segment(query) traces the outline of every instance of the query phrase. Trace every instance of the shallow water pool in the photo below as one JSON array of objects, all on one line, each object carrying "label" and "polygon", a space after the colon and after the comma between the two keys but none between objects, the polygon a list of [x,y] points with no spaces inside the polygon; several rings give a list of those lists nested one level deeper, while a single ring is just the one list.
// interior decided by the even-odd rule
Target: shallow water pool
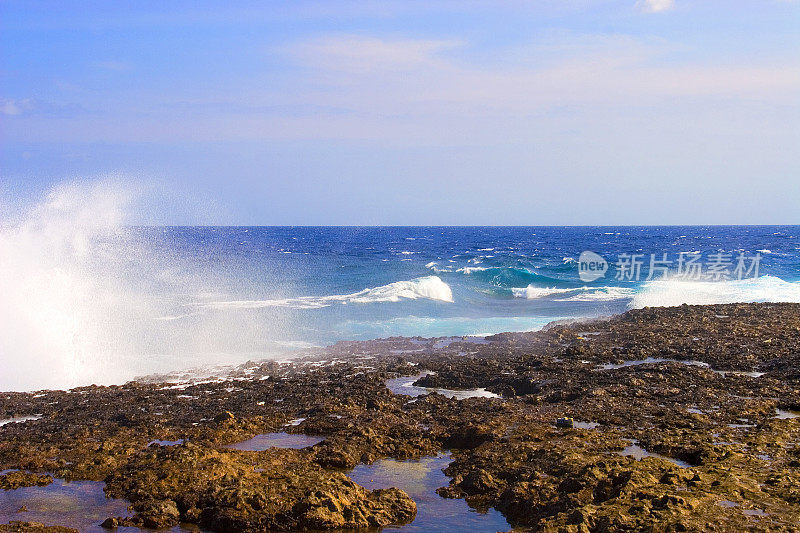
[{"label": "shallow water pool", "polygon": [[709,368],[709,366],[706,362],[691,360],[681,360],[665,358],[659,358],[649,357],[645,359],[626,361],[620,364],[607,363],[599,366],[597,370],[613,370],[623,368],[648,364],[669,363],[677,363],[689,366],[693,366],[705,368]]},{"label": "shallow water pool", "polygon": [[417,397],[422,396],[435,392],[450,398],[454,398],[460,400],[477,397],[490,398],[500,398],[501,396],[495,393],[490,392],[483,388],[459,390],[421,387],[412,384],[429,373],[428,371],[414,376],[407,376],[388,379],[385,383],[387,388],[395,394]]},{"label": "shallow water pool", "polygon": [[242,442],[225,446],[227,448],[245,451],[262,451],[273,447],[278,448],[301,449],[310,447],[323,441],[325,437],[311,436],[300,434],[291,434],[284,432],[261,434]]},{"label": "shallow water pool", "polygon": [[[60,525],[78,528],[82,532],[107,532],[99,524],[109,517],[126,517],[131,515],[127,508],[129,504],[126,500],[106,498],[103,491],[104,483],[93,481],[80,481],[68,482],[61,479],[55,479],[52,484],[44,487],[25,487],[13,490],[0,491],[0,523],[7,523],[13,520],[41,522],[50,525]],[[23,507],[28,510],[19,513]]]},{"label": "shallow water pool", "polygon": [[441,471],[452,461],[449,452],[433,457],[427,457],[419,460],[401,461],[390,459],[379,460],[370,465],[359,465],[348,474],[355,482],[371,490],[394,487],[404,490],[417,503],[417,514],[415,520],[409,524],[384,528],[386,530],[409,532],[428,532],[439,533],[461,531],[474,533],[508,531],[511,527],[503,516],[497,510],[491,509],[486,513],[480,513],[470,508],[464,500],[443,498],[435,493],[436,488],[449,485],[449,478]]},{"label": "shallow water pool", "polygon": [[660,458],[669,461],[682,468],[691,468],[692,465],[684,461],[677,459],[650,452],[639,446],[637,441],[632,439],[625,439],[629,440],[630,444],[616,454],[623,456],[631,457],[638,461],[648,457]]}]

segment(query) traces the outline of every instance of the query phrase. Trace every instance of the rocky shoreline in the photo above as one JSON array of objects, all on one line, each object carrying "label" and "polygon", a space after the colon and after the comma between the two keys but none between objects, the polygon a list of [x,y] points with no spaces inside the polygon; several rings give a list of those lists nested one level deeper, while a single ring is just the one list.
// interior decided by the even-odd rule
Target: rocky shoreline
[{"label": "rocky shoreline", "polygon": [[[401,338],[339,343],[314,356],[288,363],[262,362],[244,364],[222,379],[183,383],[133,382],[118,386],[31,393],[0,393],[0,419],[33,418],[0,426],[0,490],[46,485],[56,479],[104,481],[107,495],[131,502],[131,516],[108,516],[105,527],[133,526],[157,529],[193,523],[208,531],[368,530],[413,521],[418,506],[404,491],[394,488],[367,490],[346,476],[354,466],[383,458],[412,459],[452,450],[453,461],[445,471],[451,483],[437,492],[445,498],[463,498],[476,509],[496,508],[521,531],[684,531],[750,529],[764,531],[797,531],[800,520],[800,382],[800,304],[737,304],[641,309],[603,320],[553,325],[540,332],[499,334],[482,340]],[[236,450],[225,446],[271,431],[322,436],[325,440],[305,449]],[[419,376],[414,386],[448,390],[483,389],[493,394],[461,399],[435,393],[412,397],[390,391],[385,382],[398,376]],[[49,531],[41,524],[27,523],[23,511],[16,522],[0,526],[0,531]],[[573,427],[555,427],[558,418],[573,419]]]}]

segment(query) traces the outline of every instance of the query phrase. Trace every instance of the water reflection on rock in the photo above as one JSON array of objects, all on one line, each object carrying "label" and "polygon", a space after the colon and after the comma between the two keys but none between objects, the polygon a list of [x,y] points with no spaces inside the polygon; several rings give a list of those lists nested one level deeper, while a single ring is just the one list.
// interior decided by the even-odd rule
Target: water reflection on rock
[{"label": "water reflection on rock", "polygon": [[459,390],[423,387],[415,386],[414,383],[421,378],[429,374],[429,372],[424,372],[414,376],[407,376],[389,379],[386,382],[386,386],[392,393],[414,397],[423,396],[435,392],[444,396],[460,400],[477,397],[490,398],[500,398],[500,395],[490,392],[483,388]]},{"label": "water reflection on rock", "polygon": [[440,532],[467,531],[476,533],[487,532],[508,531],[510,526],[504,517],[492,508],[486,513],[480,513],[470,508],[464,500],[441,498],[435,491],[438,487],[448,486],[449,480],[442,471],[451,461],[450,454],[446,453],[438,456],[409,461],[399,461],[391,459],[380,460],[370,465],[360,465],[347,474],[357,483],[369,489],[395,487],[404,490],[417,503],[417,516],[412,523],[396,527],[385,528],[385,530],[396,530],[404,532]]},{"label": "water reflection on rock", "polygon": [[229,448],[244,451],[262,451],[273,447],[278,448],[301,449],[310,447],[323,441],[325,437],[311,436],[300,434],[291,434],[283,432],[277,432],[275,433],[261,434],[242,442],[225,446]]},{"label": "water reflection on rock", "polygon": [[0,524],[14,520],[40,522],[49,525],[59,525],[73,527],[82,532],[106,532],[98,525],[110,516],[130,516],[127,500],[106,498],[103,488],[104,482],[88,481],[80,481],[68,482],[61,479],[55,479],[52,484],[45,487],[26,487],[0,492]]}]

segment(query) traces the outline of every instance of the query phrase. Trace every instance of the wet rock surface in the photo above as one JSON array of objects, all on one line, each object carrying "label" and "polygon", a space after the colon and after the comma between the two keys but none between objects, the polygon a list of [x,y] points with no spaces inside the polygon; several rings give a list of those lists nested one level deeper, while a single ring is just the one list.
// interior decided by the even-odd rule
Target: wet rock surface
[{"label": "wet rock surface", "polygon": [[0,476],[0,490],[13,490],[23,487],[46,486],[53,482],[52,476],[44,474],[39,474],[21,471],[13,471]]},{"label": "wet rock surface", "polygon": [[304,528],[326,529],[375,527],[410,521],[416,512],[415,504],[404,492],[395,489],[368,491],[348,479],[343,473],[325,470],[312,460],[310,452],[275,448],[259,452],[245,452],[225,449],[217,450],[191,443],[184,446],[164,447],[150,447],[146,452],[138,454],[121,470],[106,478],[108,494],[131,499],[136,514],[133,518],[117,520],[118,525],[132,525],[153,528],[162,528],[177,525],[181,518],[197,523],[211,530],[236,531],[288,530]]},{"label": "wet rock surface", "polygon": [[[495,508],[524,531],[685,531],[746,529],[793,532],[800,521],[800,419],[783,415],[800,409],[800,306],[792,304],[738,304],[642,309],[604,320],[554,325],[540,332],[499,334],[482,341],[466,338],[431,339],[401,338],[341,343],[292,363],[247,363],[218,379],[175,384],[158,377],[117,386],[31,393],[0,393],[0,418],[39,414],[42,418],[0,426],[0,468],[67,479],[105,481],[107,494],[131,501],[133,517],[109,517],[106,526],[171,527],[179,522],[199,524],[205,530],[226,531],[374,528],[411,521],[417,508],[400,489],[367,490],[347,478],[347,469],[382,458],[413,459],[452,449],[453,462],[445,469],[451,483],[437,492],[445,498],[463,498],[476,509]],[[310,448],[242,451],[225,447],[261,434],[280,431],[326,437]],[[487,389],[502,398],[473,397],[461,400],[434,393],[414,398],[390,392],[384,384],[390,378],[421,375],[415,386],[445,389]],[[576,427],[555,427],[558,418],[573,418]]]},{"label": "wet rock surface", "polygon": [[0,532],[7,533],[78,533],[77,529],[59,526],[47,526],[44,524],[36,522],[11,521],[7,524],[0,524]]}]

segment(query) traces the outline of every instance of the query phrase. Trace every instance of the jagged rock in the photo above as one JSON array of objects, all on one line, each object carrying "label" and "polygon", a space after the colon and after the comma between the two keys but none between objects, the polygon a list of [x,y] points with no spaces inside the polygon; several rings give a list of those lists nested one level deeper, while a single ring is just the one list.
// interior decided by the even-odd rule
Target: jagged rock
[{"label": "jagged rock", "polygon": [[48,526],[42,523],[36,522],[11,521],[7,524],[0,524],[0,532],[7,533],[78,533],[78,529],[60,526]]},{"label": "jagged rock", "polygon": [[[110,526],[174,523],[176,509],[181,519],[214,530],[257,531],[269,528],[313,527],[376,527],[413,516],[413,503],[402,491],[368,491],[337,471],[383,458],[410,459],[452,449],[453,463],[445,470],[452,480],[438,494],[464,498],[476,508],[495,507],[516,524],[543,531],[795,530],[800,517],[800,419],[776,419],[776,409],[797,409],[800,386],[800,304],[733,304],[642,309],[590,323],[556,324],[540,332],[495,334],[483,344],[450,338],[445,347],[432,340],[398,338],[340,343],[324,350],[320,362],[250,364],[230,374],[233,379],[176,386],[153,379],[109,387],[84,387],[69,391],[0,394],[0,413],[41,413],[43,418],[0,427],[0,468],[52,473],[54,478],[106,480],[109,495],[127,498],[134,506],[135,516],[105,522]],[[482,387],[505,395],[503,399],[474,398],[459,400],[436,394],[414,398],[389,391],[384,384],[390,377],[419,375],[423,370],[435,372],[425,382],[449,389]],[[325,436],[325,440],[309,449],[239,452],[223,446],[275,430]],[[552,427],[556,417],[574,418],[576,428],[565,432]],[[146,446],[153,440],[180,441],[177,446]],[[721,507],[721,501],[737,502],[739,507]],[[33,474],[37,483],[48,480],[43,474]],[[768,517],[743,512],[759,509]]]},{"label": "jagged rock", "polygon": [[121,472],[107,478],[108,492],[113,495],[127,496],[134,501],[135,517],[118,522],[125,525],[136,524],[151,528],[162,528],[177,524],[178,520],[193,521],[213,530],[240,531],[382,527],[405,522],[413,518],[416,512],[416,505],[404,492],[394,489],[370,491],[356,484],[342,473],[324,470],[308,460],[311,454],[302,450],[269,449],[263,452],[241,452],[233,450],[214,450],[190,444],[185,446],[147,448]]},{"label": "jagged rock", "polygon": [[229,411],[224,411],[224,412],[217,415],[213,418],[213,421],[217,423],[221,423],[236,419],[235,418],[235,416]]},{"label": "jagged rock", "polygon": [[53,482],[53,477],[46,474],[40,474],[22,471],[15,471],[0,476],[0,490],[12,490],[23,487],[46,486]]}]

